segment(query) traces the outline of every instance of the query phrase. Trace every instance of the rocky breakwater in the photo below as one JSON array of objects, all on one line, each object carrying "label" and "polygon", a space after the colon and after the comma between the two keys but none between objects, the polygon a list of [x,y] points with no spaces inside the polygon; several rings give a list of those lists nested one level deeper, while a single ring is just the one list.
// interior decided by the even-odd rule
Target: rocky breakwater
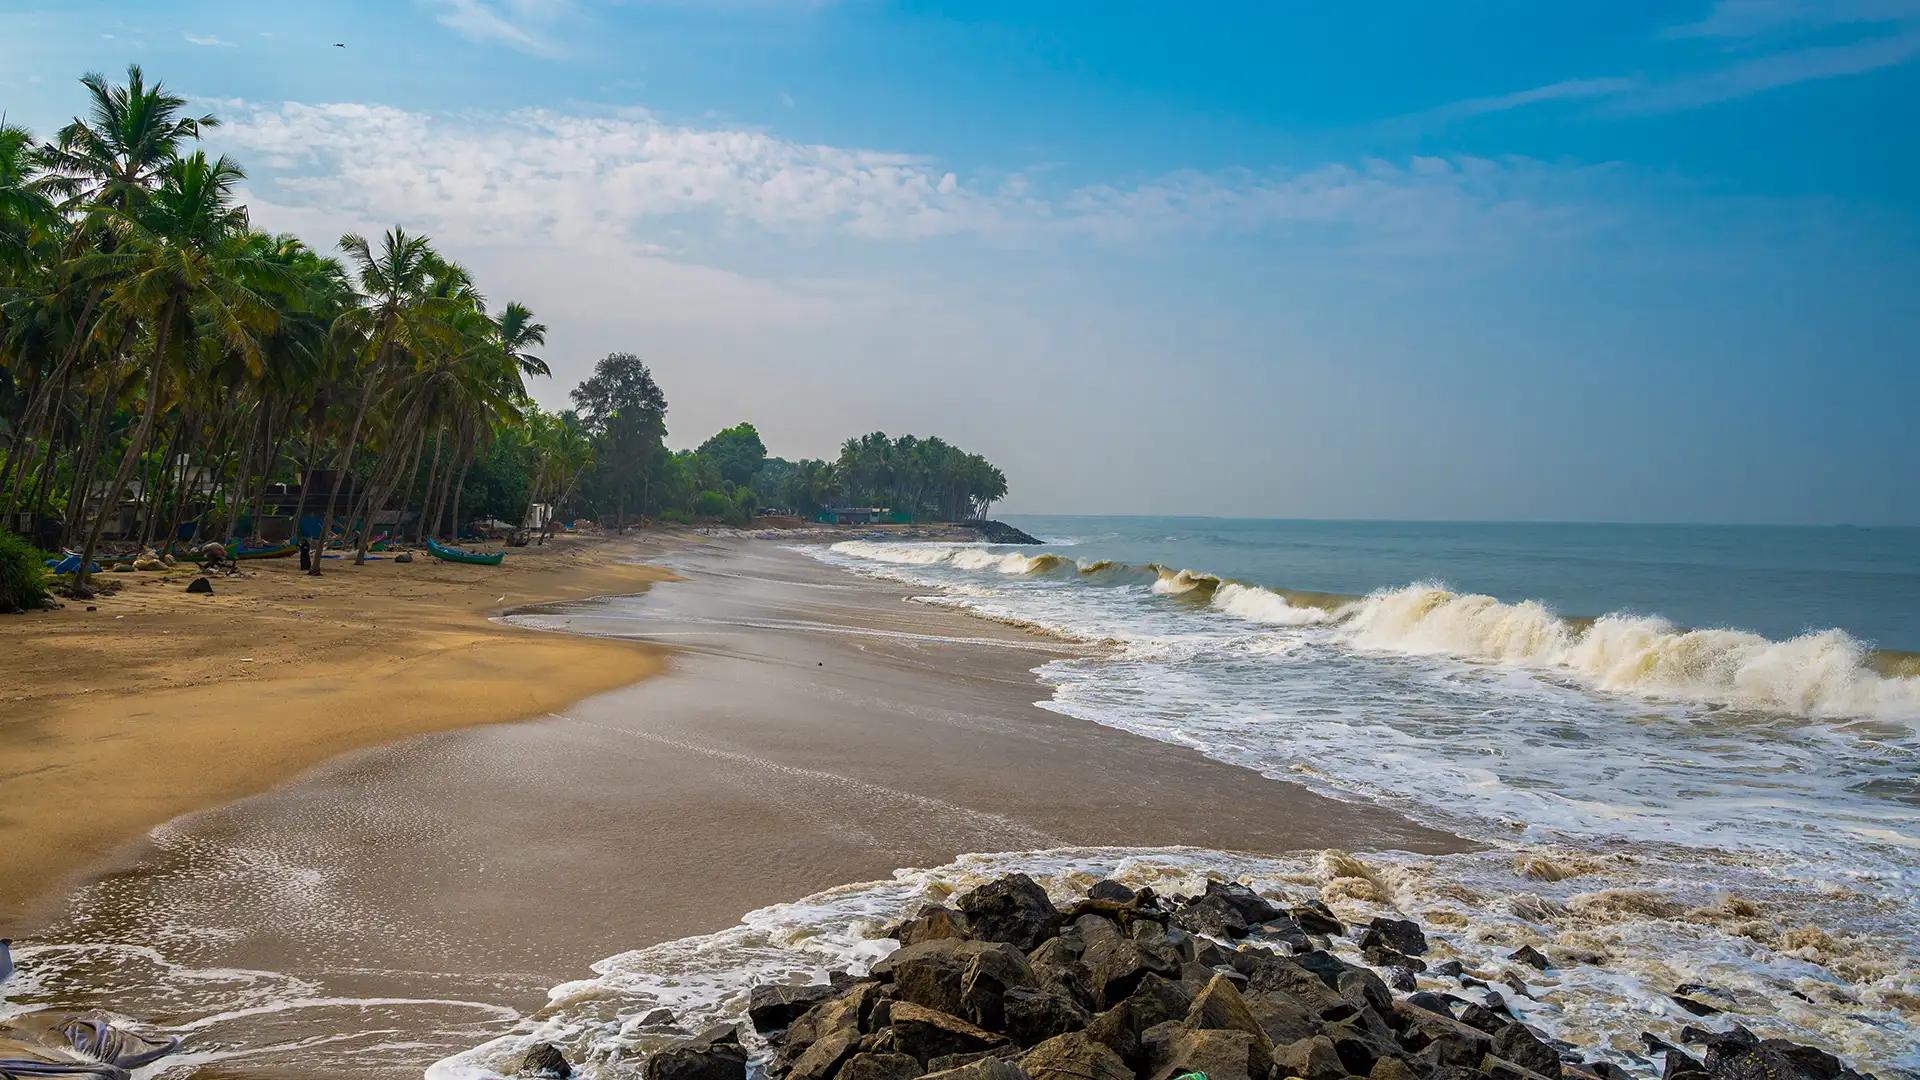
[{"label": "rocky breakwater", "polygon": [[[1452,976],[1479,999],[1418,988],[1428,944],[1419,924],[1384,918],[1349,927],[1318,902],[1283,909],[1242,885],[1211,881],[1200,896],[1166,899],[1105,880],[1061,910],[1032,879],[1015,873],[960,896],[953,907],[929,906],[888,932],[901,946],[862,975],[836,974],[828,984],[754,987],[743,1026],[722,1026],[669,1045],[646,1060],[645,1080],[745,1080],[754,1073],[776,1080],[1188,1080],[1479,1080],[1621,1080],[1632,1075],[1672,1080],[1866,1080],[1834,1057],[1815,1048],[1754,1036],[1740,1028],[1682,1033],[1691,1050],[1648,1036],[1641,1070],[1588,1060],[1516,1020],[1499,990],[1454,970]],[[522,1075],[566,1076],[570,1068],[554,1047],[542,1045],[529,1054]],[[1357,948],[1367,964],[1346,962],[1330,951],[1335,939]],[[1543,967],[1546,959],[1523,949],[1510,959]]]}]

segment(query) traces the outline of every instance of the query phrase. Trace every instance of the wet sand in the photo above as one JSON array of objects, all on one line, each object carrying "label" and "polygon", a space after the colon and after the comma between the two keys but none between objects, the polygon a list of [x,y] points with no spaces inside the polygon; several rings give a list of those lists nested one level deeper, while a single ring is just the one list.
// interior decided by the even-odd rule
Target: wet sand
[{"label": "wet sand", "polygon": [[132,856],[147,831],[181,814],[262,792],[340,754],[421,733],[528,717],[643,678],[661,665],[658,650],[631,643],[535,636],[489,620],[494,612],[536,600],[645,590],[662,572],[623,561],[661,546],[646,539],[564,537],[547,546],[518,549],[499,567],[379,560],[357,568],[329,559],[320,579],[302,574],[292,558],[246,562],[237,576],[216,575],[211,596],[184,592],[195,570],[102,575],[118,591],[61,609],[0,618],[0,935],[27,930],[76,876]]},{"label": "wet sand", "polygon": [[1030,670],[1067,647],[1018,629],[907,601],[902,590],[836,571],[767,542],[725,540],[670,552],[664,563],[684,578],[641,596],[552,606],[514,619],[523,625],[649,641],[670,647],[669,673],[529,722],[433,734],[341,759],[273,792],[173,822],[135,865],[88,885],[21,955],[29,999],[110,1007],[189,1038],[185,1063],[202,1063],[201,1076],[414,1076],[439,1056],[483,1041],[544,1004],[549,986],[584,975],[594,960],[663,940],[724,928],[753,908],[970,852],[1076,845],[1188,845],[1266,853],[1324,847],[1450,852],[1464,843],[1380,809],[1336,802],[1177,747],[1058,715],[1032,704],[1046,695]]}]

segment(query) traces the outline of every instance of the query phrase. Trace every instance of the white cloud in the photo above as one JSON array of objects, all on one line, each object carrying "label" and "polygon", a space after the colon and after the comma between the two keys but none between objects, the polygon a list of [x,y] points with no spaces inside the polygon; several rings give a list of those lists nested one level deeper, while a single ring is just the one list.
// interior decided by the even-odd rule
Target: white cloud
[{"label": "white cloud", "polygon": [[201,47],[209,47],[230,48],[237,47],[236,43],[211,35],[199,35],[191,33],[184,33],[183,38],[190,44]]},{"label": "white cloud", "polygon": [[971,179],[920,155],[795,142],[754,130],[669,124],[643,112],[582,116],[535,109],[490,116],[452,116],[355,103],[254,105],[230,101],[217,139],[272,182],[277,201],[480,237],[571,241],[617,237],[635,244],[679,227],[745,226],[795,236],[841,235],[885,242],[961,236],[1003,246],[1082,238],[1121,243],[1174,235],[1287,229],[1374,244],[1425,249],[1488,245],[1504,235],[1578,226],[1588,171],[1519,159],[1427,158],[1404,162],[1333,163],[1292,171],[1178,172],[1135,182],[1042,188],[1033,176],[1017,172],[993,183]]},{"label": "white cloud", "polygon": [[1731,39],[1746,38],[1785,31],[1920,20],[1920,0],[1718,0],[1702,20],[1674,28],[1673,35]]},{"label": "white cloud", "polygon": [[1636,76],[1623,76],[1564,80],[1523,90],[1458,101],[1417,115],[1441,119],[1460,118],[1505,111],[1548,102],[1587,100],[1617,95],[1642,85],[1642,80]]},{"label": "white cloud", "polygon": [[531,55],[553,57],[561,55],[562,50],[546,33],[545,27],[572,11],[568,0],[429,0],[437,21],[471,40],[502,45]]},{"label": "white cloud", "polygon": [[1920,23],[1900,32],[1870,37],[1842,44],[1798,48],[1758,56],[1699,74],[1673,80],[1622,99],[1620,106],[1627,111],[1658,111],[1695,107],[1739,98],[1796,84],[1857,75],[1903,64],[1920,56]]}]

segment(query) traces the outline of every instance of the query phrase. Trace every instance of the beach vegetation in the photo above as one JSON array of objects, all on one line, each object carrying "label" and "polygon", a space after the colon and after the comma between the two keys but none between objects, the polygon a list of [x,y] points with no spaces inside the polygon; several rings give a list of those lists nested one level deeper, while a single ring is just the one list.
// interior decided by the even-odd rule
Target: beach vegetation
[{"label": "beach vegetation", "polygon": [[0,612],[19,612],[42,606],[48,598],[48,574],[45,564],[47,555],[18,536],[0,532]]}]

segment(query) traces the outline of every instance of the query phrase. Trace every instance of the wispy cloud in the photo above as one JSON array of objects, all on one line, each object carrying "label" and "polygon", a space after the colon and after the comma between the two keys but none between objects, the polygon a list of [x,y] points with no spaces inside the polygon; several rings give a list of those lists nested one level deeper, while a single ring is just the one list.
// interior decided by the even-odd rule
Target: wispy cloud
[{"label": "wispy cloud", "polygon": [[215,36],[186,33],[182,37],[190,44],[201,47],[208,47],[231,48],[237,47],[235,43]]},{"label": "wispy cloud", "polygon": [[1543,103],[1587,100],[1615,96],[1643,86],[1643,80],[1637,76],[1623,76],[1564,80],[1523,90],[1458,101],[1416,114],[1416,118],[1450,119],[1502,112]]},{"label": "wispy cloud", "polygon": [[1509,239],[1582,227],[1594,219],[1579,198],[1593,172],[1520,159],[1439,158],[1328,163],[1295,170],[1180,171],[1127,183],[1044,185],[1038,173],[972,180],[920,155],[796,142],[754,130],[669,124],[644,113],[578,115],[530,109],[492,117],[449,116],[368,104],[228,104],[219,140],[246,158],[280,203],[332,208],[363,219],[409,221],[429,229],[536,243],[626,236],[632,243],[683,226],[696,235],[718,223],[798,236],[839,235],[879,242],[963,236],[995,245],[1023,245],[1077,238],[1102,243],[1148,242],[1168,237],[1284,231],[1304,239],[1407,250],[1492,249]]},{"label": "wispy cloud", "polygon": [[1791,31],[1854,25],[1920,21],[1920,0],[1718,0],[1703,19],[1673,28],[1673,36],[1737,39]]},{"label": "wispy cloud", "polygon": [[530,55],[552,57],[560,56],[563,50],[548,36],[550,24],[571,11],[569,0],[429,0],[437,21],[471,40],[502,45]]},{"label": "wispy cloud", "polygon": [[1624,111],[1662,111],[1703,106],[1802,83],[1859,75],[1907,63],[1920,55],[1920,23],[1900,31],[1845,43],[1792,49],[1757,56],[1696,75],[1673,79],[1622,98],[1617,104]]}]

